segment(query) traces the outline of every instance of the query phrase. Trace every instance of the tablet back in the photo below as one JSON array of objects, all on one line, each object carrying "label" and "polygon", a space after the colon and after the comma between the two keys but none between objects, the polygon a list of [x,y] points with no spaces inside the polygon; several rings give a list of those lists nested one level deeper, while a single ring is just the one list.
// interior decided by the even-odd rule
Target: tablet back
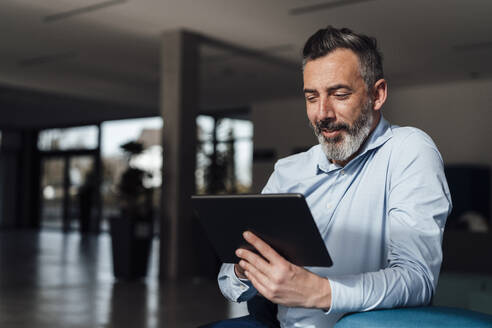
[{"label": "tablet back", "polygon": [[239,261],[235,254],[235,250],[240,247],[249,249],[253,248],[242,238],[242,233],[247,230],[251,231],[267,242],[271,246],[281,255],[292,263],[301,266],[311,266],[326,267],[331,266],[332,262],[325,245],[305,200],[302,194],[262,194],[260,195],[197,196],[192,196],[192,201],[195,213],[206,233],[221,261],[225,263],[235,263]]}]

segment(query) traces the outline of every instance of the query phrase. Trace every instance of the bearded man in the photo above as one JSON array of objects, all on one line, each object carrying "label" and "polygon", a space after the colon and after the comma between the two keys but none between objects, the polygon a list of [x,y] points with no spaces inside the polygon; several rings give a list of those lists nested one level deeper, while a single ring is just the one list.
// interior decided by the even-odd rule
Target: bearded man
[{"label": "bearded man", "polygon": [[[223,264],[218,279],[221,292],[232,301],[247,301],[258,293],[278,306],[278,321],[281,327],[332,327],[344,313],[386,308],[423,305],[429,303],[436,289],[442,257],[441,243],[446,219],[451,209],[451,200],[443,169],[443,161],[435,145],[427,134],[416,128],[390,125],[380,113],[387,96],[387,83],[383,77],[382,58],[377,48],[375,39],[344,29],[329,27],[318,31],[308,39],[303,52],[303,76],[307,115],[320,143],[307,151],[278,161],[263,193],[300,193],[304,195],[334,263],[330,268],[300,267],[288,262],[251,232],[245,232],[244,237],[262,256],[245,249],[238,249],[236,253],[241,260],[235,264]],[[267,327],[250,316],[221,322],[211,327]]]}]

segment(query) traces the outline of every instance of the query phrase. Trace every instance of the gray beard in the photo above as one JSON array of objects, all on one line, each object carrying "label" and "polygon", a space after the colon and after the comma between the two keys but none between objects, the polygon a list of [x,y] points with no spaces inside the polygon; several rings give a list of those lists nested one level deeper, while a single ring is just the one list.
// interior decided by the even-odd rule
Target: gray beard
[{"label": "gray beard", "polygon": [[374,117],[371,110],[372,106],[372,101],[368,100],[362,109],[361,113],[352,126],[348,126],[337,136],[333,138],[327,138],[322,134],[322,130],[319,126],[318,122],[314,128],[315,133],[323,150],[328,159],[336,161],[344,161],[357,152],[360,148],[370,133],[371,132],[371,128],[374,122]]}]

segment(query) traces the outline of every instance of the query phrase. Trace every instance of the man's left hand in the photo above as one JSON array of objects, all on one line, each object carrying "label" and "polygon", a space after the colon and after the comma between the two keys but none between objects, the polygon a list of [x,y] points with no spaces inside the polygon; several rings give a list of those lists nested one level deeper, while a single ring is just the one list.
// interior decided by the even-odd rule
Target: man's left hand
[{"label": "man's left hand", "polygon": [[327,310],[331,305],[331,289],[329,280],[321,277],[289,262],[281,256],[265,242],[251,232],[248,231],[243,234],[244,239],[254,247],[262,255],[260,256],[251,251],[241,248],[236,251],[236,255],[242,260],[238,263],[244,270],[246,276],[251,282],[258,292],[271,301],[277,304],[294,307],[319,308]]}]

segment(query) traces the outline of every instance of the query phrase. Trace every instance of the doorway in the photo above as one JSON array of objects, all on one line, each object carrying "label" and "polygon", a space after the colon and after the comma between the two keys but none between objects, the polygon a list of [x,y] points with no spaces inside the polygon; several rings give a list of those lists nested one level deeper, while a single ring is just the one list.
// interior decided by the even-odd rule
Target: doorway
[{"label": "doorway", "polygon": [[88,232],[98,228],[98,217],[97,213],[98,205],[96,170],[97,152],[91,150],[74,152],[68,151],[57,152],[52,154],[41,154],[41,182],[40,186],[41,228],[46,229],[54,229],[66,231],[80,230],[82,232]]}]

